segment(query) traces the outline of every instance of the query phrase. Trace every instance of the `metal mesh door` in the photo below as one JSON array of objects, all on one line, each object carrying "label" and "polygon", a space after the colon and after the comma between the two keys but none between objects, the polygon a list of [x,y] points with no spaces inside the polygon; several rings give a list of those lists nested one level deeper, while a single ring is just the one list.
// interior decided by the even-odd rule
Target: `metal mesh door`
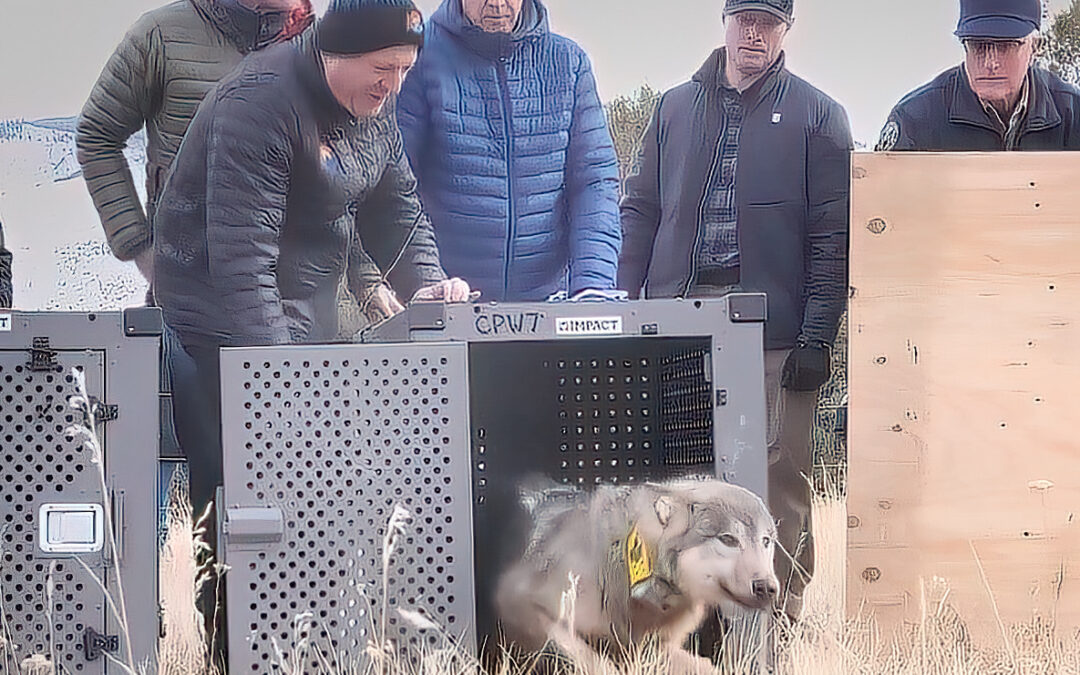
[{"label": "metal mesh door", "polygon": [[79,555],[89,572],[72,557],[42,554],[38,546],[40,507],[45,504],[82,503],[103,504],[102,485],[89,451],[66,432],[68,427],[81,421],[81,413],[69,407],[68,398],[76,393],[71,368],[83,368],[90,396],[100,396],[103,388],[103,360],[100,352],[59,353],[55,365],[44,371],[31,370],[27,351],[0,351],[0,574],[0,611],[6,658],[0,659],[0,674],[19,675],[21,662],[36,655],[53,659],[57,671],[93,675],[107,673],[103,656],[88,662],[83,646],[88,631],[104,631],[105,598],[90,573],[103,581],[107,578],[103,553]]},{"label": "metal mesh door", "polygon": [[[231,673],[266,673],[274,661],[297,659],[297,645],[310,638],[311,649],[305,655],[309,672],[317,672],[320,660],[349,665],[364,661],[364,650],[383,633],[383,583],[386,589],[385,637],[412,654],[443,645],[444,634],[411,624],[398,610],[419,612],[471,649],[474,641],[471,509],[468,447],[465,349],[461,344],[225,350],[222,357],[225,458],[226,547]],[[396,505],[406,509],[412,517],[383,575],[384,535]],[[245,528],[244,517],[264,525]]]}]

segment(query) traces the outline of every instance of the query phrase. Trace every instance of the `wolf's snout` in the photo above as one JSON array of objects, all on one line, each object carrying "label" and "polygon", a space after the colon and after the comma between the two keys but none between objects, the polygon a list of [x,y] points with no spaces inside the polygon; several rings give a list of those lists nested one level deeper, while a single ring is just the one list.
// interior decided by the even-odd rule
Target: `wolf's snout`
[{"label": "wolf's snout", "polygon": [[775,599],[778,593],[778,585],[776,581],[769,579],[754,579],[751,586],[754,597],[763,602],[770,602]]}]

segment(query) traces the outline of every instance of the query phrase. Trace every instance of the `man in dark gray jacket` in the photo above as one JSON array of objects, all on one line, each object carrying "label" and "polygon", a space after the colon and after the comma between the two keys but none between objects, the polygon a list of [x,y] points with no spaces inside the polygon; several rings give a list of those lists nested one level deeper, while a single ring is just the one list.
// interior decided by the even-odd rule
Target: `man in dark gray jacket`
[{"label": "man in dark gray jacket", "polygon": [[818,390],[830,376],[830,350],[845,303],[851,134],[845,112],[837,103],[785,69],[782,43],[793,20],[791,0],[728,0],[725,7],[726,46],[714,52],[691,81],[664,94],[645,136],[639,172],[628,179],[621,211],[624,233],[618,286],[636,296],[642,292],[648,297],[719,296],[736,289],[768,293],[769,314],[765,330],[765,376],[769,416],[769,503],[779,529],[777,571],[784,588],[783,607],[793,618],[800,613],[802,591],[814,570],[811,525],[811,432]]},{"label": "man in dark gray jacket", "polygon": [[275,345],[333,340],[337,329],[336,292],[355,230],[362,247],[400,292],[428,299],[466,300],[470,290],[464,282],[445,279],[429,222],[422,210],[394,116],[393,99],[423,40],[422,21],[411,0],[336,0],[314,33],[253,55],[205,97],[178,155],[158,206],[154,231],[156,296],[168,325],[199,372],[197,391],[179,391],[181,382],[174,383],[178,434],[191,464],[193,503],[206,504],[220,480],[221,458],[218,431],[217,353],[221,346]]}]

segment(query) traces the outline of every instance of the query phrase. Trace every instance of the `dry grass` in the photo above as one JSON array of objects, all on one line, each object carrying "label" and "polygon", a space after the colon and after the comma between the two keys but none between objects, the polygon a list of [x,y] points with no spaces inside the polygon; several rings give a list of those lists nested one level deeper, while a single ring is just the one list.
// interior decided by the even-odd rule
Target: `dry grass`
[{"label": "dry grass", "polygon": [[[819,498],[814,506],[818,568],[805,596],[803,619],[795,626],[778,626],[772,636],[774,673],[789,675],[844,673],[895,675],[1080,675],[1080,637],[1062,641],[1051,624],[1035,623],[1005,629],[999,645],[977,649],[968,638],[962,619],[951,610],[947,582],[936,578],[925,583],[921,620],[901,636],[883,636],[871,619],[846,617],[844,603],[846,510],[842,498],[835,494]],[[207,640],[194,598],[214,575],[211,567],[194,563],[204,549],[199,525],[194,526],[183,485],[174,483],[169,511],[169,530],[161,558],[161,586],[166,635],[159,645],[158,664],[137,669],[144,675],[220,675],[209,664]],[[284,675],[485,675],[476,660],[453,644],[452,639],[424,617],[401,614],[402,618],[425,630],[437,631],[443,638],[443,648],[424,654],[418,667],[401,662],[383,637],[370,643],[360,663],[337,663],[332,657],[320,658],[321,666],[313,673],[302,665],[321,655],[310,633],[310,622],[303,616],[296,617],[294,633],[298,638],[278,654],[291,653],[291,659],[281,656],[274,672]],[[724,673],[761,673],[753,654],[760,641],[751,630],[735,636],[726,654]],[[667,675],[671,670],[657,651],[646,647],[632,656],[620,675]],[[58,675],[48,654],[17,660],[20,675]],[[399,511],[388,533],[386,550],[391,557],[395,551],[395,541],[409,527],[407,516]],[[532,662],[506,663],[491,675],[523,675],[531,670]],[[1,664],[15,660],[6,640],[0,639]],[[384,627],[371,626],[370,635],[385,636]],[[567,664],[566,674],[583,672],[573,664]],[[6,624],[0,611],[0,628]]]},{"label": "dry grass", "polygon": [[[804,618],[796,625],[776,628],[775,672],[782,675],[833,673],[901,675],[1080,675],[1080,639],[1066,642],[1057,639],[1053,627],[1042,623],[1012,628],[1008,641],[995,648],[977,649],[969,642],[961,620],[949,608],[947,583],[932,579],[925,587],[923,619],[903,636],[886,638],[870,619],[845,617],[846,508],[840,495],[818,497],[815,506],[816,541],[818,565],[814,578],[805,595]],[[204,640],[190,592],[197,575],[192,559],[191,528],[170,532],[168,562],[162,565],[166,621],[173,628],[188,620],[188,628],[175,631],[162,645],[162,673],[203,673]],[[452,645],[449,636],[444,635],[445,648],[423,655],[421,667],[401,663],[386,645],[370,644],[362,664],[335,664],[325,661],[316,675],[482,675],[477,661]],[[670,672],[663,658],[647,647],[634,655],[623,671],[623,675],[666,675]],[[726,673],[759,673],[756,660],[745,658],[727,661]],[[530,663],[504,664],[494,675],[521,675],[530,671]],[[307,675],[298,663],[282,662],[277,672],[289,675]],[[754,641],[749,632],[734,639],[743,643],[729,653],[752,654],[745,643]],[[301,649],[289,649],[292,654],[310,652],[315,646],[307,642]],[[399,518],[390,533],[408,526]],[[581,671],[570,664],[567,675]],[[421,617],[404,617],[415,622],[426,621]],[[437,626],[427,625],[428,630],[440,630]],[[386,550],[393,554],[392,540]],[[376,626],[373,635],[383,634]],[[170,663],[173,658],[188,660]]]},{"label": "dry grass", "polygon": [[203,529],[200,525],[208,515],[204,513],[199,524],[194,524],[185,481],[176,473],[170,486],[167,516],[167,535],[159,557],[160,591],[165,637],[158,642],[158,675],[217,675],[217,671],[210,666],[208,641],[203,621],[196,604],[199,593],[212,592],[208,587],[214,576],[210,567],[195,563],[208,549],[201,536]]}]

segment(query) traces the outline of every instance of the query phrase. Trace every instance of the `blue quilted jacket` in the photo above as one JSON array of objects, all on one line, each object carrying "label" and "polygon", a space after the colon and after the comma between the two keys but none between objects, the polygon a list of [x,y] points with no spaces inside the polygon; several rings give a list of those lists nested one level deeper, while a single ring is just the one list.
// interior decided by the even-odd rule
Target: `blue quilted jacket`
[{"label": "blue quilted jacket", "polygon": [[449,275],[462,277],[492,301],[540,301],[557,290],[614,289],[621,238],[618,205],[618,174],[616,157],[587,56],[575,42],[550,32],[546,10],[539,0],[526,0],[519,28],[511,35],[483,33],[462,14],[461,0],[445,0],[431,18],[422,55],[404,85],[398,104],[398,119],[423,202],[435,228],[443,265]]}]

